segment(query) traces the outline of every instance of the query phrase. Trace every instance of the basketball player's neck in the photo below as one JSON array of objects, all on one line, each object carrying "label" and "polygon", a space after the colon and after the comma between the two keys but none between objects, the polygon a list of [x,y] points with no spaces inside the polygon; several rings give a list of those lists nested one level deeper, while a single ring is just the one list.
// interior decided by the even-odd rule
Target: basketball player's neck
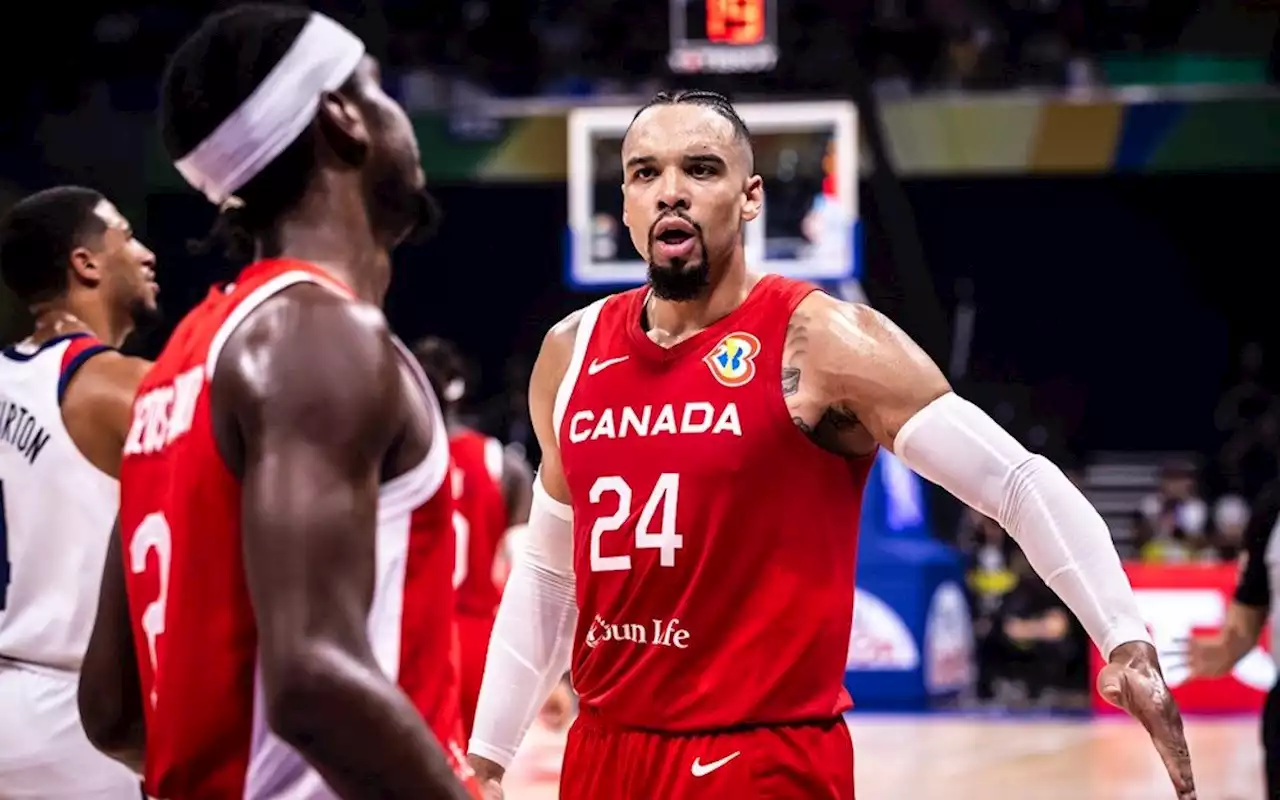
[{"label": "basketball player's neck", "polygon": [[273,231],[258,240],[256,258],[289,258],[314,264],[348,287],[362,300],[381,306],[389,286],[391,270],[389,246],[376,237],[363,201],[357,193],[337,190],[324,192],[323,182],[307,192],[297,206],[282,216]]},{"label": "basketball player's neck", "polygon": [[740,248],[735,250],[729,263],[718,269],[713,268],[708,286],[697,298],[685,301],[662,300],[650,292],[646,310],[648,326],[650,330],[678,340],[706,328],[734,311],[744,302],[755,282],[755,278],[747,272],[744,252]]},{"label": "basketball player's neck", "polygon": [[36,345],[60,336],[74,333],[88,333],[109,346],[119,348],[133,329],[132,317],[127,310],[116,314],[104,303],[95,301],[93,297],[73,287],[67,294],[57,300],[35,306],[31,310],[35,320],[35,328],[30,338]]}]

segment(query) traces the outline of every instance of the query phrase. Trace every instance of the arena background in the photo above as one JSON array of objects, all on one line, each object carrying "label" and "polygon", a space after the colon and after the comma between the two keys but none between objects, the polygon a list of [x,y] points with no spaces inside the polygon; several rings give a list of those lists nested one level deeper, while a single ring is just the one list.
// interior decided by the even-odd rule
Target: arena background
[{"label": "arena background", "polygon": [[[447,215],[438,239],[399,251],[387,315],[406,341],[432,333],[453,339],[474,359],[479,379],[467,405],[477,425],[536,454],[522,399],[528,367],[548,326],[595,296],[566,286],[568,112],[575,107],[635,107],[656,87],[711,87],[753,103],[852,101],[859,113],[860,268],[854,290],[894,317],[948,369],[956,384],[1025,441],[1068,466],[1107,516],[1140,587],[1230,593],[1240,526],[1259,487],[1276,477],[1280,419],[1273,397],[1280,332],[1274,314],[1276,190],[1280,185],[1280,94],[1274,89],[1277,10],[1265,3],[1044,0],[762,1],[763,41],[776,47],[777,63],[747,74],[672,74],[668,55],[718,44],[673,34],[672,20],[706,13],[705,4],[535,0],[441,4],[313,2],[359,31],[388,66],[388,88],[411,109],[429,180]],[[851,644],[849,687],[866,715],[853,715],[861,798],[977,798],[1021,784],[1027,797],[1154,798],[1171,795],[1143,733],[1092,716],[1085,645],[1075,629],[1050,646],[1010,634],[1009,619],[1039,619],[1051,611],[1001,534],[935,493],[890,477],[869,511],[860,586],[900,627],[864,622],[862,648]],[[154,95],[163,57],[212,5],[105,2],[80,10],[36,4],[0,28],[5,122],[0,127],[0,192],[7,201],[56,182],[86,183],[113,196],[157,255],[167,322],[130,345],[154,356],[177,318],[236,267],[215,255],[193,256],[186,243],[207,233],[213,211],[172,171],[157,140]],[[1276,671],[1265,658],[1230,678],[1209,682],[1172,679],[1188,714],[1202,797],[1261,798],[1255,715]],[[964,642],[945,653],[947,680],[928,678],[926,595],[898,601],[895,591],[935,568],[964,589]],[[539,730],[514,773],[511,798],[551,796],[562,732]],[[1214,630],[1213,619],[1187,622],[1168,593],[1150,621],[1159,640]],[[24,315],[5,297],[0,312],[6,342],[24,336]],[[928,516],[906,525],[892,508],[919,490]],[[929,541],[928,556],[903,555],[905,541]]]}]

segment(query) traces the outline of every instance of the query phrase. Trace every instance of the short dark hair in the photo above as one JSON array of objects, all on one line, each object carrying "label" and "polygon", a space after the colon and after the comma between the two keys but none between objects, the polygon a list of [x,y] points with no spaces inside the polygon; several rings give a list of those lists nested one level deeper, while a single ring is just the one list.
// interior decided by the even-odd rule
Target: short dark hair
[{"label": "short dark hair", "polygon": [[412,350],[442,404],[449,405],[457,402],[460,398],[449,400],[445,397],[446,390],[453,381],[461,379],[465,382],[468,377],[468,364],[457,347],[450,341],[437,337],[426,337],[415,344]]},{"label": "short dark hair", "polygon": [[0,273],[4,282],[21,302],[30,305],[58,298],[69,289],[70,254],[89,238],[104,233],[107,224],[93,212],[105,198],[99,191],[79,186],[59,186],[35,193],[18,202],[0,221]]},{"label": "short dark hair", "polygon": [[680,90],[673,92],[659,92],[638,110],[632,120],[632,125],[644,111],[656,106],[688,104],[710,108],[730,122],[734,129],[735,137],[745,141],[750,145],[751,137],[748,127],[738,114],[732,103],[727,96],[716,92],[704,90]]},{"label": "short dark hair", "polygon": [[[189,154],[246,100],[288,52],[312,14],[306,7],[258,3],[242,5],[211,16],[177,48],[165,67],[161,87],[161,135],[167,151],[175,162]],[[315,167],[315,154],[308,137],[304,133],[235,194],[244,205],[225,204],[205,247],[220,239],[236,257],[252,252],[253,238],[272,228],[278,218],[301,200]]]}]

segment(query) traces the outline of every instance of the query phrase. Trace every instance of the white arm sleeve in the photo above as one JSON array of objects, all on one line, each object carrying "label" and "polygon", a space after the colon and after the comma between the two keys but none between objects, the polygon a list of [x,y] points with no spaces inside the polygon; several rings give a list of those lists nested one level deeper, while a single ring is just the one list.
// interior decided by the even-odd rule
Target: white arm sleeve
[{"label": "white arm sleeve", "polygon": [[507,767],[544,702],[568,667],[577,617],[573,563],[572,508],[551,498],[543,488],[540,475],[535,478],[529,520],[507,582],[493,628],[468,752]]},{"label": "white arm sleeve", "polygon": [[981,409],[951,392],[920,409],[901,429],[894,442],[895,453],[909,468],[945,489],[976,510],[997,521],[1018,542],[1033,568],[1078,618],[1105,658],[1121,643],[1151,640],[1106,524],[1097,511],[1056,466],[1041,456],[1030,453]]}]

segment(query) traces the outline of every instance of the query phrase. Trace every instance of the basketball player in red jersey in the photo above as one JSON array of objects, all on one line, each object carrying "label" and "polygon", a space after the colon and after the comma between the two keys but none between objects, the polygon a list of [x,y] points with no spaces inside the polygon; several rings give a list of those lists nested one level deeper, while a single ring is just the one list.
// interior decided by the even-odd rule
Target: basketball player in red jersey
[{"label": "basketball player in red jersey", "polygon": [[0,351],[0,755],[0,793],[7,797],[72,797],[105,800],[137,800],[138,776],[93,749],[77,707],[77,678],[90,637],[101,569],[119,502],[117,478],[134,392],[150,364],[117,351],[135,326],[153,319],[157,312],[154,254],[134,236],[129,224],[112,203],[94,189],[62,186],[35,193],[16,204],[0,222],[0,271],[8,288],[35,316],[34,329],[21,342]]},{"label": "basketball player in red jersey", "polygon": [[412,355],[390,334],[380,309],[390,278],[390,248],[426,223],[428,204],[414,134],[404,110],[381,91],[378,67],[357,37],[327,17],[288,6],[247,5],[210,17],[171,57],[162,85],[162,134],[181,174],[223,211],[222,229],[253,245],[256,260],[230,284],[216,287],[181,323],[139,390],[122,460],[120,530],[109,552],[90,660],[99,670],[92,685],[126,698],[112,719],[100,720],[102,748],[125,758],[145,753],[145,787],[151,796],[170,798],[463,798],[454,667],[447,439],[438,405]]},{"label": "basketball player in red jersey", "polygon": [[524,556],[517,560],[497,617],[469,752],[492,797],[539,701],[569,656],[582,710],[569,734],[560,789],[562,798],[849,798],[853,796],[853,750],[841,714],[851,706],[842,684],[852,613],[857,520],[869,463],[879,446],[1009,529],[1040,573],[1074,611],[1111,663],[1100,680],[1104,694],[1146,724],[1181,799],[1196,796],[1181,723],[1104,521],[1056,467],[1024,449],[978,408],[956,396],[932,361],[892,323],[868,307],[840,302],[800,282],[748,271],[741,226],[758,215],[764,198],[747,130],[727,99],[709,92],[661,94],[637,114],[623,142],[624,220],[650,268],[648,286],[599,301],[556,325],[545,339],[530,385],[530,410],[543,452]]},{"label": "basketball player in red jersey", "polygon": [[532,488],[532,472],[526,460],[496,440],[460,423],[457,409],[466,392],[466,365],[455,345],[431,336],[412,348],[438,397],[442,400],[453,462],[452,485],[455,504],[453,523],[457,549],[453,576],[461,653],[460,696],[464,735],[470,734],[494,617],[501,594],[499,571],[503,581],[508,568],[504,550],[508,533],[527,524]]}]

